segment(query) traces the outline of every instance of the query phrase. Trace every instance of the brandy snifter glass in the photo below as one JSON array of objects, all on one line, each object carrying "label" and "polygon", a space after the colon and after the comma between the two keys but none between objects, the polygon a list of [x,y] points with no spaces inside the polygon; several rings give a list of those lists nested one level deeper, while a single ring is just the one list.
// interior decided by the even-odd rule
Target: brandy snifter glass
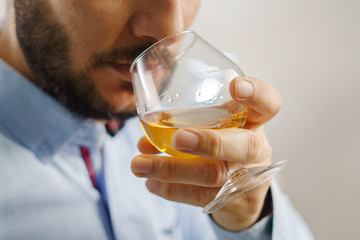
[{"label": "brandy snifter glass", "polygon": [[[246,121],[248,111],[246,107],[234,101],[231,96],[229,90],[230,82],[236,77],[245,76],[239,67],[225,55],[207,42],[193,31],[183,31],[165,38],[159,41],[140,54],[132,64],[130,69],[136,98],[138,116],[145,134],[151,143],[161,151],[175,157],[196,161],[197,156],[176,151],[171,144],[172,135],[179,129],[184,128],[203,128],[216,130],[243,127]],[[229,173],[229,178],[213,201],[208,204],[203,210],[204,213],[212,213],[236,197],[266,181],[285,165],[285,160],[271,165],[249,168],[241,167]]]}]

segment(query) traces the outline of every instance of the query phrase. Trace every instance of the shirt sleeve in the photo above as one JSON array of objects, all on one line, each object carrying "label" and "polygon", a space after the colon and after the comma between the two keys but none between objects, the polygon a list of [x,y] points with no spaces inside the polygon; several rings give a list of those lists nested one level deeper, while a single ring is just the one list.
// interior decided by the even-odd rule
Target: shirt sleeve
[{"label": "shirt sleeve", "polygon": [[239,231],[239,232],[227,230],[221,227],[212,220],[210,220],[216,236],[217,236],[217,239],[237,240],[241,239],[242,240],[264,240],[273,239],[271,238],[272,228],[272,216],[267,216],[255,224],[250,228],[244,231]]},{"label": "shirt sleeve", "polygon": [[305,222],[298,212],[294,208],[286,195],[282,193],[275,181],[271,185],[271,191],[273,207],[273,214],[265,217],[256,223],[251,227],[243,231],[230,231],[221,227],[217,224],[209,217],[213,229],[217,239],[222,239],[233,240],[237,239],[246,240],[264,240],[268,239],[283,240],[289,239],[298,240],[310,240],[314,239],[310,231]]}]

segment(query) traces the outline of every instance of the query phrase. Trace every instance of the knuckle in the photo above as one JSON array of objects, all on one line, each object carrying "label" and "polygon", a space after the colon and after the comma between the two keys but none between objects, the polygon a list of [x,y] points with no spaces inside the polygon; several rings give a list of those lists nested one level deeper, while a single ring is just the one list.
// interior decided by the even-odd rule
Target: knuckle
[{"label": "knuckle", "polygon": [[213,161],[209,163],[205,167],[200,169],[201,171],[201,176],[203,176],[203,180],[206,185],[213,186],[221,185],[222,183],[226,178],[225,179],[226,174],[225,173],[227,169],[226,168],[222,162],[216,161],[217,162]]},{"label": "knuckle", "polygon": [[[248,139],[248,144],[247,159],[251,161],[252,160],[270,160],[272,155],[272,148],[270,144],[268,143],[267,139],[262,137],[257,134],[251,133],[253,134],[249,134]],[[261,158],[261,159],[258,158],[262,157]]]},{"label": "knuckle", "polygon": [[262,81],[258,79],[254,79],[254,96],[253,100],[256,101],[258,101],[264,99],[268,96],[268,90],[269,88],[267,84]]},{"label": "knuckle", "polygon": [[207,142],[206,146],[207,146],[206,150],[208,151],[205,153],[211,157],[219,157],[223,156],[222,140],[220,135],[211,131],[209,131],[209,132],[206,137],[207,137]]},{"label": "knuckle", "polygon": [[259,138],[256,134],[251,133],[251,134],[248,135],[248,144],[247,155],[247,159],[256,159],[258,155],[259,151],[259,148],[260,150],[262,146],[261,146],[262,144]]},{"label": "knuckle", "polygon": [[265,144],[267,145],[264,147],[264,159],[268,160],[269,162],[271,158],[272,156],[272,151],[273,153],[272,148],[269,144]]},{"label": "knuckle", "polygon": [[194,201],[200,205],[203,205],[209,201],[210,197],[210,192],[208,188],[204,188],[198,187],[199,188],[194,188],[193,193]]},{"label": "knuckle", "polygon": [[173,184],[163,184],[162,195],[165,199],[171,200],[173,199],[175,194],[174,192],[175,190]]},{"label": "knuckle", "polygon": [[172,174],[172,169],[174,169],[174,163],[168,159],[162,159],[162,160],[158,162],[158,172],[157,170],[158,176],[162,179],[167,179],[171,178]]}]

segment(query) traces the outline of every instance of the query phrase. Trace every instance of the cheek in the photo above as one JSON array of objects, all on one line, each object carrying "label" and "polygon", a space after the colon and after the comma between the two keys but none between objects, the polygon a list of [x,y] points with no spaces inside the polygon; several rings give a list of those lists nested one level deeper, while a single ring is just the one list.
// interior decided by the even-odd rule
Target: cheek
[{"label": "cheek", "polygon": [[183,6],[182,4],[183,8],[184,19],[185,29],[186,29],[191,25],[198,11],[200,3],[200,0],[185,0]]},{"label": "cheek", "polygon": [[119,36],[122,36],[126,28],[126,25],[131,15],[131,9],[127,9],[124,5],[124,1],[111,1],[111,2],[103,0],[72,0],[56,5],[61,5],[54,10],[56,15],[68,36],[70,41],[70,57],[73,61],[75,70],[83,69],[90,64],[92,55],[96,52],[107,51],[115,46],[119,45]]}]

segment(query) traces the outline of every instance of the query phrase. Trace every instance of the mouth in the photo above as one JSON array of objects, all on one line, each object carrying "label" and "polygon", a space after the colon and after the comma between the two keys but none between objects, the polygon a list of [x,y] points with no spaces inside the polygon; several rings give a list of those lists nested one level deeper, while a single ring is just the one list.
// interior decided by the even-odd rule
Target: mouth
[{"label": "mouth", "polygon": [[132,83],[132,79],[130,71],[130,68],[131,64],[127,63],[113,63],[112,66],[121,78],[127,81],[128,82]]}]

